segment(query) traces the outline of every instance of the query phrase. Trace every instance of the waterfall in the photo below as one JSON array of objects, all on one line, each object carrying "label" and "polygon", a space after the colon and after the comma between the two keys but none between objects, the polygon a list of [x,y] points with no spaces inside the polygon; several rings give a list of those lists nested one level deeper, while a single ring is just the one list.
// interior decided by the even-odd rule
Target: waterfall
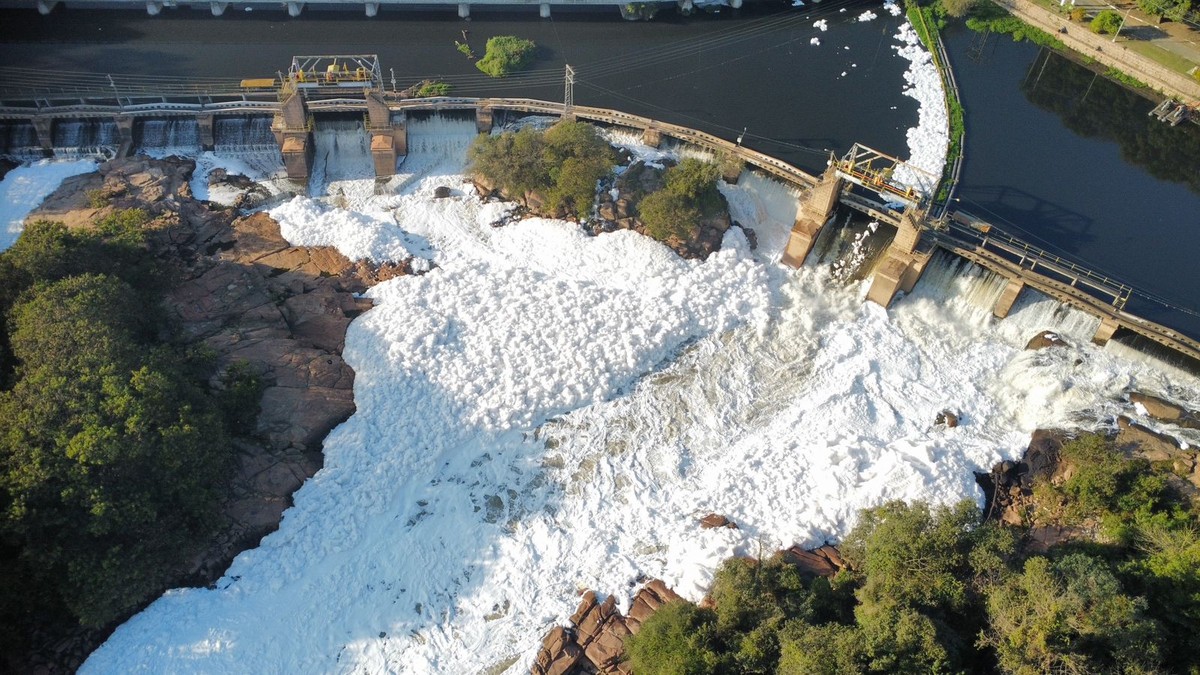
[{"label": "waterfall", "polygon": [[0,125],[0,155],[11,157],[18,160],[27,160],[40,159],[43,155],[34,126],[30,123],[12,123]]},{"label": "waterfall", "polygon": [[158,152],[167,151],[178,154],[195,154],[200,148],[198,122],[192,118],[170,118],[168,119],[152,119],[135,121],[133,133],[135,151],[151,150]]},{"label": "waterfall", "polygon": [[264,116],[240,116],[236,117],[219,117],[214,120],[214,154],[218,156],[236,158],[264,175],[273,175],[283,169],[282,158],[279,146],[271,130],[272,118]]},{"label": "waterfall", "polygon": [[963,316],[980,323],[994,323],[996,332],[1015,344],[1025,341],[1040,331],[1051,330],[1061,334],[1076,344],[1089,342],[1099,326],[1101,320],[1093,315],[1066,305],[1029,287],[1025,288],[1005,319],[997,320],[992,317],[992,310],[1008,282],[1006,278],[960,257],[939,249],[934,255],[910,297],[900,301],[955,308]]},{"label": "waterfall", "polygon": [[833,281],[852,282],[868,278],[896,235],[896,227],[878,222],[849,209],[842,208],[832,221],[822,229],[810,255],[810,264],[822,264],[831,266],[831,277]]},{"label": "waterfall", "polygon": [[87,120],[60,120],[55,123],[53,129],[53,145],[56,157],[65,159],[98,158],[108,159],[114,156],[120,143],[118,130],[115,121],[89,119]]},{"label": "waterfall", "polygon": [[313,132],[315,148],[313,168],[310,180],[310,190],[313,195],[333,194],[337,188],[330,190],[331,184],[336,181],[374,178],[374,171],[368,137],[362,119],[334,119],[318,121]]}]

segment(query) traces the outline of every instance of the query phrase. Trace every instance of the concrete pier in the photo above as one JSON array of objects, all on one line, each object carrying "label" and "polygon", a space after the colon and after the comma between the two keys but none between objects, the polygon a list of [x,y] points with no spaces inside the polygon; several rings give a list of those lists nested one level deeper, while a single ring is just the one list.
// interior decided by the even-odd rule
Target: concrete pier
[{"label": "concrete pier", "polygon": [[661,144],[662,138],[662,132],[657,128],[653,126],[647,126],[642,133],[642,142],[651,147],[657,148]]},{"label": "concrete pier", "polygon": [[476,109],[476,127],[478,133],[490,133],[493,127],[494,121],[494,114],[492,108],[480,107]]},{"label": "concrete pier", "polygon": [[901,217],[897,234],[874,275],[867,299],[886,308],[890,306],[898,292],[910,292],[919,279],[931,257],[931,253],[918,251],[917,247],[920,242],[921,229],[925,214],[918,209],[908,208]]},{"label": "concrete pier", "polygon": [[53,133],[54,119],[46,117],[34,117],[32,121],[38,140],[39,144],[43,151],[48,156],[53,156]]},{"label": "concrete pier", "polygon": [[996,302],[993,309],[993,316],[999,319],[1006,318],[1025,287],[1024,281],[1018,278],[1010,279],[1004,290]]},{"label": "concrete pier", "polygon": [[1092,342],[1101,346],[1105,345],[1115,334],[1120,327],[1120,323],[1114,317],[1104,317],[1101,323],[1092,339]]},{"label": "concrete pier", "polygon": [[272,130],[280,146],[288,178],[295,181],[306,184],[310,175],[314,153],[314,144],[311,134],[312,130],[303,96],[294,90],[284,96],[272,125]]},{"label": "concrete pier", "polygon": [[212,150],[215,144],[214,125],[214,115],[210,113],[197,115],[198,131],[199,141],[203,150]]},{"label": "concrete pier", "polygon": [[830,166],[822,176],[821,181],[812,189],[801,203],[798,215],[789,236],[789,240],[781,260],[785,264],[795,268],[802,267],[821,230],[833,215],[839,202],[843,184],[834,167]]},{"label": "concrete pier", "polygon": [[116,155],[118,157],[125,157],[129,155],[132,150],[133,144],[133,132],[134,118],[132,115],[122,114],[115,116],[115,120],[119,138],[119,144]]}]

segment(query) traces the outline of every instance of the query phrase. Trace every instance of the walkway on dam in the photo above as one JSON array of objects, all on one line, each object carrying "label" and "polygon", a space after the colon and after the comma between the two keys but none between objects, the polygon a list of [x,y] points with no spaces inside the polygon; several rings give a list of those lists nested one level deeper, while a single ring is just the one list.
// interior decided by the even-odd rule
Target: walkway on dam
[{"label": "walkway on dam", "polygon": [[[1133,289],[1034,247],[987,225],[948,217],[929,220],[922,213],[923,204],[909,203],[917,218],[898,213],[883,202],[855,193],[844,181],[853,181],[889,201],[905,197],[858,177],[856,161],[868,150],[872,156],[893,159],[857,145],[845,158],[831,164],[832,171],[820,179],[781,160],[700,131],[614,110],[531,99],[446,97],[411,99],[376,90],[376,101],[385,103],[388,113],[452,111],[474,111],[478,122],[490,129],[492,113],[500,110],[552,116],[565,116],[640,130],[648,144],[657,145],[661,137],[670,137],[714,152],[719,157],[732,157],[804,191],[806,198],[822,192],[829,204],[842,203],[902,229],[906,218],[917,225],[908,236],[910,254],[923,236],[927,247],[937,246],[992,271],[1011,281],[994,313],[1003,318],[1023,288],[1028,287],[1102,318],[1096,341],[1103,344],[1120,329],[1126,329],[1200,362],[1200,342],[1123,310]],[[69,95],[46,97],[25,105],[0,105],[0,119],[41,120],[44,126],[56,119],[87,118],[190,116],[211,118],[215,115],[282,115],[284,106],[273,89],[268,96],[210,93],[194,103],[168,99],[172,96],[160,96],[158,101],[135,102],[131,99],[104,101]],[[306,113],[368,112],[370,97],[352,96],[353,88],[341,94],[312,96],[303,102]],[[923,264],[911,266],[915,276],[903,285],[910,287],[923,269]],[[815,224],[818,231],[829,218]],[[832,175],[837,185],[827,185]],[[804,255],[792,263],[803,264]],[[892,293],[880,304],[889,304]]]}]

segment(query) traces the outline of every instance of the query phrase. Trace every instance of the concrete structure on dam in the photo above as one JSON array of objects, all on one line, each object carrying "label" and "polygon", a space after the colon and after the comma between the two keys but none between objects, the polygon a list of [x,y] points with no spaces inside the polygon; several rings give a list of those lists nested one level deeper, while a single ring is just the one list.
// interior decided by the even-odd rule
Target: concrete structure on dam
[{"label": "concrete structure on dam", "polygon": [[[251,9],[269,11],[285,10],[292,17],[298,16],[307,8],[362,11],[368,17],[375,17],[382,8],[401,9],[428,9],[432,7],[454,8],[460,18],[470,18],[472,7],[484,7],[490,9],[517,10],[536,7],[541,18],[550,18],[552,7],[577,6],[615,9],[628,18],[641,18],[629,10],[629,4],[605,0],[555,0],[548,2],[540,0],[472,0],[468,3],[457,0],[321,0],[317,2],[302,0],[235,0],[69,0],[65,3],[58,0],[5,0],[0,6],[13,7],[35,7],[44,15],[63,5],[72,8],[108,8],[143,7],[152,17],[177,8],[208,10],[214,16],[220,16],[229,10]],[[741,7],[743,0],[727,0],[723,2],[693,4],[695,0],[676,0],[667,2],[643,4],[670,6],[674,5],[686,12],[699,5],[729,6],[736,9]]]},{"label": "concrete structure on dam", "polygon": [[797,215],[782,261],[796,268],[803,265],[822,230],[827,227],[839,205],[855,209],[895,228],[897,233],[874,271],[867,299],[886,307],[916,285],[936,249],[961,257],[1008,280],[992,311],[998,320],[1004,318],[1027,287],[1100,318],[1101,322],[1093,340],[1102,345],[1122,331],[1138,335],[1200,364],[1200,342],[1124,311],[1134,289],[1006,234],[965,212],[951,212],[929,200],[942,179],[858,143],[844,157],[833,156],[819,178],[776,158],[691,128],[609,109],[529,99],[444,97],[408,98],[384,88],[378,61],[371,55],[295,57],[285,78],[246,82],[227,90],[138,92],[79,91],[0,101],[0,122],[29,127],[45,155],[54,154],[56,125],[67,121],[102,120],[113,130],[118,154],[130,153],[139,127],[160,119],[194,119],[198,144],[210,149],[216,141],[214,130],[223,116],[271,118],[270,130],[290,179],[305,184],[312,170],[316,117],[326,115],[361,116],[377,178],[386,179],[395,174],[398,160],[407,153],[407,115],[416,112],[458,111],[473,114],[479,132],[491,131],[498,111],[558,116],[639,130],[646,145],[657,146],[668,138],[707,150],[727,168],[726,180],[736,180],[743,167],[762,172],[793,187],[799,196]]}]

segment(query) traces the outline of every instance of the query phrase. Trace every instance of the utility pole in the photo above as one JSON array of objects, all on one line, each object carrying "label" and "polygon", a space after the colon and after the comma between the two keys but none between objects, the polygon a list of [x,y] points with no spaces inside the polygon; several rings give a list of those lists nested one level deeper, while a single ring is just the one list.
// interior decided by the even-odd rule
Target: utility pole
[{"label": "utility pole", "polygon": [[575,83],[575,71],[569,64],[565,66],[564,99],[563,117],[564,119],[573,115],[574,100],[573,99],[573,87]]}]

